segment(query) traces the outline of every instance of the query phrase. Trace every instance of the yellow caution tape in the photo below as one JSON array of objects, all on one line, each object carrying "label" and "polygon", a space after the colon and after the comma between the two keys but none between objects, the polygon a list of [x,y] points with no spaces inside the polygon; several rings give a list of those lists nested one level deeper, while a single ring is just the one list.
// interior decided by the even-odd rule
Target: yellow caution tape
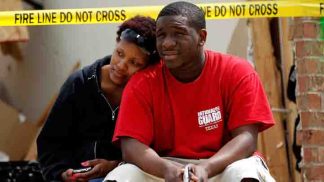
[{"label": "yellow caution tape", "polygon": [[[142,6],[140,7],[117,7],[82,9],[62,9],[44,10],[22,11],[0,11],[0,26],[23,26],[46,25],[82,24],[118,23],[123,21],[138,14],[155,18],[157,17],[158,13],[164,6]],[[306,0],[302,1],[256,1],[229,3],[219,3],[197,4],[205,13],[206,19],[246,18],[275,17],[302,17],[306,16],[311,17],[324,17],[324,0],[319,1],[317,0],[308,1]]]}]

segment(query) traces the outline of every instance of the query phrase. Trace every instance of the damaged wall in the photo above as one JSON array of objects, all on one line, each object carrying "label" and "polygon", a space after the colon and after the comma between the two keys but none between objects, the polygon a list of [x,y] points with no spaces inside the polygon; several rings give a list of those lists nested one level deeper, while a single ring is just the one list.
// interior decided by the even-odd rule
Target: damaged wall
[{"label": "damaged wall", "polygon": [[301,121],[297,135],[298,140],[298,144],[302,146],[302,155],[301,170],[303,181],[324,181],[324,139],[323,141],[324,133],[324,71],[324,37],[320,37],[324,34],[324,24],[317,18],[302,17],[300,18],[295,18],[291,27],[292,31],[294,32],[293,37],[295,52],[295,56],[294,58],[297,65],[297,75],[296,73],[297,81],[297,108],[300,115],[300,121]]}]

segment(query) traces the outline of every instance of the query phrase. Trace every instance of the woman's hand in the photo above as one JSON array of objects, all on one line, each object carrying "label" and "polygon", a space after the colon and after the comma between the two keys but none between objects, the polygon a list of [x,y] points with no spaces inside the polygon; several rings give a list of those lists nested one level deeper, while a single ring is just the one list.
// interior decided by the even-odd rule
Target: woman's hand
[{"label": "woman's hand", "polygon": [[61,176],[63,181],[66,182],[83,182],[87,180],[78,179],[74,176],[73,171],[73,169],[68,169],[62,173]]},{"label": "woman's hand", "polygon": [[96,159],[92,160],[86,161],[80,164],[84,167],[92,167],[92,169],[90,171],[82,173],[77,173],[73,174],[73,177],[75,177],[77,181],[87,181],[91,179],[102,177],[104,177],[112,170],[118,165],[119,161],[109,161],[105,159]]}]

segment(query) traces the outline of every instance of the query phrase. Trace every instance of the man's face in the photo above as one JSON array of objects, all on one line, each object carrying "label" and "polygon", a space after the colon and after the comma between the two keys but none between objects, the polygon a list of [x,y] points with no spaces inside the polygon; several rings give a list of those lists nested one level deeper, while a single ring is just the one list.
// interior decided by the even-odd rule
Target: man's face
[{"label": "man's face", "polygon": [[167,67],[171,69],[181,68],[191,62],[196,58],[199,53],[200,49],[199,45],[200,37],[198,32],[194,28],[190,26],[186,17],[180,16],[162,16],[157,21],[157,49],[161,57],[164,61]]}]

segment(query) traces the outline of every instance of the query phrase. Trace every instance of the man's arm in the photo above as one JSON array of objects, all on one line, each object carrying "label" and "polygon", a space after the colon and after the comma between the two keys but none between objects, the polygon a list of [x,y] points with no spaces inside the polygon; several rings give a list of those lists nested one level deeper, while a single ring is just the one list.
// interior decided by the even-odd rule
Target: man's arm
[{"label": "man's arm", "polygon": [[142,169],[143,171],[161,178],[165,178],[166,181],[182,181],[182,171],[183,165],[178,163],[161,158],[153,149],[135,139],[127,137],[123,137],[121,140],[121,144],[123,159],[127,162],[134,164]]},{"label": "man's arm", "polygon": [[[258,130],[258,124],[249,125],[243,126],[233,130],[231,133],[233,138],[227,143],[213,156],[204,162],[198,165],[196,170],[197,172],[202,171],[206,171],[209,177],[215,176],[220,173],[230,164],[238,160],[251,156],[255,152],[257,144]],[[200,174],[194,173],[200,179]],[[198,169],[202,168],[206,170]]]}]

